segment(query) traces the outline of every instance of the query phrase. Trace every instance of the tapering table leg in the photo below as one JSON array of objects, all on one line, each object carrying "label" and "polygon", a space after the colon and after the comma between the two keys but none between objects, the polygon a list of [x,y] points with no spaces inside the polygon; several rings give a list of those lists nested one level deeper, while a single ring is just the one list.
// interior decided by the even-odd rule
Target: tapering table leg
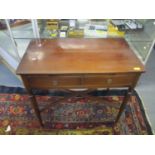
[{"label": "tapering table leg", "polygon": [[41,126],[42,127],[44,127],[41,116],[37,101],[36,100],[35,96],[34,96],[31,88],[28,80],[27,76],[23,76],[25,75],[21,76],[22,79],[25,87],[30,97],[31,103],[34,109],[36,115],[38,119]]},{"label": "tapering table leg", "polygon": [[38,119],[41,126],[42,127],[44,127],[41,116],[40,112],[36,99],[34,95],[31,95],[30,97],[31,103],[34,109],[36,115]]},{"label": "tapering table leg", "polygon": [[131,95],[133,89],[130,87],[129,88],[126,93],[124,97],[123,101],[120,107],[118,114],[114,123],[113,129],[115,126],[118,122],[121,116],[124,111],[126,105]]}]

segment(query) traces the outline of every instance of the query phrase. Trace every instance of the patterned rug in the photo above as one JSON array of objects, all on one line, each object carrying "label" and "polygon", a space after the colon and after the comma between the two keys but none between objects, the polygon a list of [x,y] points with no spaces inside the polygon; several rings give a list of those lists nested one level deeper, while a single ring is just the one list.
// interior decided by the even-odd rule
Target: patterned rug
[{"label": "patterned rug", "polygon": [[[125,90],[112,90],[108,92],[104,91],[95,91],[90,94],[92,96],[96,96],[100,99],[98,101],[93,97],[74,97],[70,98],[66,101],[63,101],[57,104],[52,105],[46,110],[42,114],[43,121],[45,125],[44,129],[40,127],[37,119],[31,106],[29,98],[24,89],[20,88],[13,88],[1,86],[0,89],[0,134],[27,135],[34,135],[38,134],[47,135],[45,134],[54,135],[105,135],[115,134],[118,135],[147,135],[152,133],[150,126],[146,118],[144,110],[141,101],[138,96],[136,92],[133,93],[120,120],[116,126],[113,133],[112,128],[111,128],[113,124],[108,122],[113,122],[115,119],[122,101]],[[47,92],[39,90],[34,90],[34,94],[36,94],[36,98],[38,102],[40,109],[44,108],[47,105],[52,101],[56,101],[66,95],[64,92],[59,92],[53,91]],[[102,122],[107,122],[106,125]]]}]

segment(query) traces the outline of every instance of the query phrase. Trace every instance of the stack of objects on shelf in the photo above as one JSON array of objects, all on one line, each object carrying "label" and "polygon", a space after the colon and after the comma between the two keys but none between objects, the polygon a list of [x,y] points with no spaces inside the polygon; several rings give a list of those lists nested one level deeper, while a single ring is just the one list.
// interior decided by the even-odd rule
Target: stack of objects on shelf
[{"label": "stack of objects on shelf", "polygon": [[59,37],[62,38],[66,38],[67,36],[67,32],[69,28],[69,20],[65,19],[61,19],[59,22]]},{"label": "stack of objects on shelf", "polygon": [[69,20],[69,25],[70,27],[68,31],[68,37],[71,38],[83,38],[84,36],[84,30],[83,29],[79,29],[78,27],[78,23],[77,20],[73,19],[71,20]]},{"label": "stack of objects on shelf", "polygon": [[106,38],[107,36],[108,24],[108,20],[98,19],[92,19],[94,20],[89,20],[88,25],[87,23],[84,29],[84,33],[85,37],[92,38]]},{"label": "stack of objects on shelf", "polygon": [[76,29],[70,28],[72,29],[69,29],[68,33],[68,37],[71,38],[83,38],[84,36],[84,30],[82,29]]},{"label": "stack of objects on shelf", "polygon": [[59,24],[59,20],[55,19],[50,19],[48,20],[47,20],[46,24],[47,26],[46,27],[48,31],[49,32],[51,37],[53,38],[58,37]]},{"label": "stack of objects on shelf", "polygon": [[143,24],[142,24],[137,20],[129,19],[127,20],[111,20],[111,22],[114,26],[118,28],[119,31],[123,31],[134,30],[142,30],[143,28]]},{"label": "stack of objects on shelf", "polygon": [[77,26],[77,20],[73,19],[68,19],[70,20],[65,19],[61,19],[60,21],[59,19],[59,37],[62,38],[67,38],[65,37],[74,38],[83,38],[84,36],[84,30],[82,29],[78,29]]},{"label": "stack of objects on shelf", "polygon": [[87,20],[81,19],[77,19],[79,20],[73,19],[58,19],[60,20],[55,19],[50,20],[52,19],[46,21],[46,28],[52,38],[56,37],[65,38],[69,37],[70,38],[98,38],[117,37],[125,37],[125,34],[127,30],[136,30],[143,29],[143,25],[136,20],[115,20],[95,19]]}]

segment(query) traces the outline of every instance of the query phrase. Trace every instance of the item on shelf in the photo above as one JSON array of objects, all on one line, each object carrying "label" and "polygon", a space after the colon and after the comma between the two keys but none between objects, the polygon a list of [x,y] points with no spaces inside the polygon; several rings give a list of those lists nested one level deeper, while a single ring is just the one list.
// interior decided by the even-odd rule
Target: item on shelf
[{"label": "item on shelf", "polygon": [[107,32],[106,31],[96,30],[84,30],[85,37],[88,38],[107,38]]},{"label": "item on shelf", "polygon": [[139,29],[143,29],[143,25],[141,23],[137,23],[137,28]]},{"label": "item on shelf", "polygon": [[109,24],[108,29],[108,37],[124,37],[125,35],[125,31],[119,31],[117,27],[111,24]]},{"label": "item on shelf", "polygon": [[91,20],[90,20],[88,24],[87,23],[84,29],[85,37],[98,38],[98,37],[101,38],[106,38],[107,36],[108,25],[108,21],[107,20],[99,19],[98,20],[95,19]]},{"label": "item on shelf", "polygon": [[94,26],[96,30],[100,30],[107,31],[108,27],[108,21],[101,19],[92,19],[94,20],[90,20],[89,24],[85,25],[89,27],[90,25],[90,27],[93,26]]},{"label": "item on shelf", "polygon": [[117,19],[119,20],[111,20],[111,24],[115,27],[120,31],[124,31],[129,29],[130,28],[126,25],[125,24],[125,20],[121,20]]},{"label": "item on shelf", "polygon": [[136,30],[143,29],[143,25],[139,22],[137,20],[133,20],[130,19],[126,20],[111,20],[111,23],[118,28],[119,31],[134,30]]},{"label": "item on shelf", "polygon": [[143,29],[143,25],[137,21],[135,20],[125,20],[125,24],[132,30],[141,29]]},{"label": "item on shelf", "polygon": [[68,30],[68,37],[73,38],[83,38],[84,36],[84,30],[80,29],[72,29]]},{"label": "item on shelf", "polygon": [[60,29],[60,31],[67,31],[68,30],[68,26],[61,26]]},{"label": "item on shelf", "polygon": [[106,38],[107,36],[107,26],[103,25],[93,25],[87,24],[84,30],[84,33],[85,37],[98,38],[96,37],[102,38]]},{"label": "item on shelf", "polygon": [[76,24],[77,26],[76,21],[75,19],[71,19],[70,21],[69,19],[69,27],[72,28],[76,28]]},{"label": "item on shelf", "polygon": [[86,24],[90,23],[89,22],[89,20],[85,19],[77,19],[77,27],[80,29],[84,29]]},{"label": "item on shelf", "polygon": [[119,20],[115,19],[117,20],[111,20],[111,23],[116,26],[123,25],[125,25],[125,21],[123,20]]},{"label": "item on shelf", "polygon": [[125,20],[125,24],[131,29],[137,29],[137,24],[131,20]]},{"label": "item on shelf", "polygon": [[92,19],[94,20],[90,20],[89,24],[96,27],[96,29],[99,29],[97,27],[102,27],[102,29],[107,30],[108,26],[108,22],[109,23],[107,20],[99,19]]},{"label": "item on shelf", "polygon": [[50,30],[58,30],[59,26],[59,20],[47,20],[47,24],[46,22],[47,26],[47,29]]},{"label": "item on shelf", "polygon": [[52,30],[51,32],[50,30],[50,35],[52,38],[56,38],[58,35],[58,31],[56,30]]},{"label": "item on shelf", "polygon": [[67,36],[67,32],[65,31],[60,31],[59,33],[59,37],[62,38],[66,38]]},{"label": "item on shelf", "polygon": [[69,20],[67,20],[63,19],[59,21],[59,29],[61,30],[65,28],[65,30],[69,29]]}]

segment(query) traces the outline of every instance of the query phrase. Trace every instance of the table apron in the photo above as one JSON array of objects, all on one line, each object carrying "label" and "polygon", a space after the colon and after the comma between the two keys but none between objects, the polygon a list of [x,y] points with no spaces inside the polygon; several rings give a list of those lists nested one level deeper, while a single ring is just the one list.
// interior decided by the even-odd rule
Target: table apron
[{"label": "table apron", "polygon": [[139,77],[138,74],[130,73],[126,73],[128,74],[102,74],[98,75],[94,74],[90,75],[85,74],[79,75],[24,75],[24,77],[29,84],[29,87],[33,88],[52,89],[59,89],[82,88],[101,88],[124,87],[128,87],[132,86],[136,83],[138,79],[137,77]]}]

